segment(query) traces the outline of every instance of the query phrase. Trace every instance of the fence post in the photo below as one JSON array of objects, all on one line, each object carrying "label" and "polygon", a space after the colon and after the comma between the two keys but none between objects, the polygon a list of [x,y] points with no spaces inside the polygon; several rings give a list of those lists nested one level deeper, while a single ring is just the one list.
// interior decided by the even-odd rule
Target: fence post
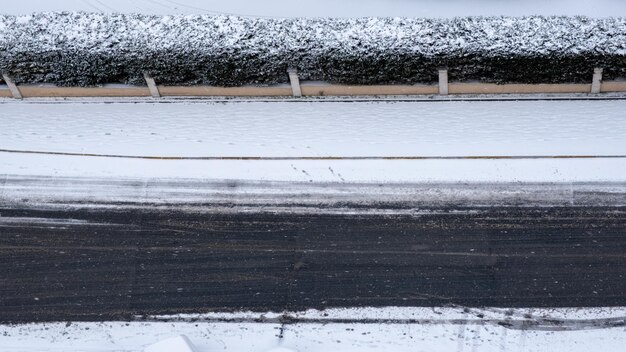
[{"label": "fence post", "polygon": [[302,95],[299,78],[296,69],[288,69],[287,71],[289,75],[290,82],[292,90],[292,93],[294,97],[301,97]]},{"label": "fence post", "polygon": [[148,86],[150,93],[153,98],[159,98],[162,96],[161,95],[155,82],[155,81],[148,73],[144,72],[144,78]]},{"label": "fence post", "polygon": [[438,72],[438,83],[439,95],[448,95],[449,92],[448,87],[448,73],[447,69],[439,69]]},{"label": "fence post", "polygon": [[3,72],[2,75],[3,79],[7,85],[13,96],[13,98],[18,99],[22,99],[23,97],[19,89],[12,79],[8,74]]},{"label": "fence post", "polygon": [[596,68],[595,67],[592,81],[591,92],[592,94],[596,94],[601,92],[602,81],[603,69],[601,68]]}]

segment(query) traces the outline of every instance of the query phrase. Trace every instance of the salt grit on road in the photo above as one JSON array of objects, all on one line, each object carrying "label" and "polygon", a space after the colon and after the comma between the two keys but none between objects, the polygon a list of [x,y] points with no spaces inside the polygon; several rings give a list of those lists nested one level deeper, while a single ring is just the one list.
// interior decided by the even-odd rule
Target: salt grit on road
[{"label": "salt grit on road", "polygon": [[[421,157],[480,156],[615,156],[626,154],[626,100],[602,101],[402,102],[343,102],[179,101],[164,103],[145,101],[108,104],[89,102],[28,101],[16,102],[5,100],[0,105],[0,149],[31,151],[100,154],[129,156],[203,157]],[[453,160],[158,160],[8,153],[0,151],[0,174],[57,176],[188,178],[331,182],[420,182],[424,181],[531,182],[621,181],[626,178],[626,158],[578,159]]]}]

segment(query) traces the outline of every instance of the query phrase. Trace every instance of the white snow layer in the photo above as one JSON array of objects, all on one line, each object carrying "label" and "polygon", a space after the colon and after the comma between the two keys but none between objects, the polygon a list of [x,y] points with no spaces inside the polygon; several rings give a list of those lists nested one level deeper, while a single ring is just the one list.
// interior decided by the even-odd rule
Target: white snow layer
[{"label": "white snow layer", "polygon": [[[214,51],[233,54],[240,50],[259,50],[258,55],[279,54],[297,55],[302,50],[312,50],[327,54],[337,53],[367,56],[371,50],[388,50],[432,57],[448,54],[466,57],[471,54],[493,56],[589,53],[599,55],[624,55],[626,48],[623,42],[626,19],[614,16],[598,19],[583,17],[544,17],[538,16],[516,17],[461,17],[442,19],[398,17],[394,18],[304,19],[251,19],[246,17],[189,15],[153,16],[134,14],[122,15],[75,12],[49,13],[45,12],[18,16],[0,15],[0,44],[12,45],[9,52],[3,54],[43,53],[53,50],[88,50],[94,53],[110,52],[119,56],[128,55],[129,59],[152,54],[132,52],[141,49],[150,51],[171,50],[193,53]],[[304,53],[310,57],[316,53]]]},{"label": "white snow layer", "polygon": [[196,348],[190,340],[184,335],[180,335],[156,343],[149,346],[145,348],[144,352],[197,352]]},{"label": "white snow layer", "polygon": [[[610,155],[626,154],[626,101],[412,102],[226,102],[128,103],[116,104],[5,102],[0,105],[0,149],[129,155],[194,157],[198,156],[319,157],[441,156]],[[0,175],[30,175],[84,177],[179,178],[322,182],[547,182],[626,181],[626,158],[576,159],[469,160],[157,160],[4,153],[0,151]]]},{"label": "white snow layer", "polygon": [[[301,322],[283,325],[278,321],[257,323],[250,321],[228,321],[237,318],[263,319],[280,315],[254,313],[214,314],[216,318],[227,321],[201,320],[190,322],[171,317],[172,321],[80,323],[81,322],[13,325],[0,325],[0,349],[13,352],[100,351],[139,351],[156,342],[183,334],[189,338],[198,352],[223,351],[227,352],[250,351],[266,351],[281,347],[303,352],[332,351],[474,351],[552,351],[585,352],[598,350],[613,351],[626,343],[623,326],[606,327],[601,321],[619,322],[624,316],[625,308],[497,309],[429,308],[390,308],[375,308],[334,309],[326,311],[309,311],[293,315]],[[559,321],[565,322],[561,326],[533,325],[537,321]],[[358,319],[395,319],[395,321],[358,323]],[[352,321],[339,323],[336,319],[349,319]]]},{"label": "white snow layer", "polygon": [[11,14],[22,14],[40,11],[88,11],[157,14],[231,14],[249,16],[295,17],[370,17],[375,16],[444,17],[488,15],[505,15],[510,16],[533,15],[583,15],[595,17],[618,16],[626,15],[626,3],[621,0],[550,0],[499,1],[487,0],[421,0],[319,0],[315,1],[267,0],[262,1],[240,0],[221,1],[217,0],[181,0],[171,1],[139,0],[135,1],[117,0],[23,0],[4,3],[0,12]]},{"label": "white snow layer", "polygon": [[145,156],[224,157],[252,156],[273,157],[356,157],[433,156],[626,155],[626,100],[607,101],[544,101],[350,102],[232,102],[133,103],[105,104],[9,102],[0,105],[0,149],[10,149]]}]

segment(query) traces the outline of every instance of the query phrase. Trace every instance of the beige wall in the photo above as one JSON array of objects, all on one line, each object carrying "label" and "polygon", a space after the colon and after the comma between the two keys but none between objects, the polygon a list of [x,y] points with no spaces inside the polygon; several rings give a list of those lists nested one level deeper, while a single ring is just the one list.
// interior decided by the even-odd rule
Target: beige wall
[{"label": "beige wall", "polygon": [[[369,86],[347,85],[321,85],[305,84],[301,86],[303,96],[367,96],[390,95],[433,95],[438,94],[438,85],[375,85]],[[589,93],[591,89],[591,84],[507,84],[471,83],[449,83],[449,94],[527,94],[550,93]],[[30,86],[18,86],[24,97],[149,97],[150,93],[147,87],[124,87],[120,88],[106,87],[85,88],[81,87],[64,87]],[[198,86],[158,86],[161,96],[292,96],[291,88],[287,86],[273,87],[220,87]],[[606,81],[602,83],[601,92],[626,92],[626,82],[618,81]],[[0,97],[12,97],[9,89],[0,89]]]}]

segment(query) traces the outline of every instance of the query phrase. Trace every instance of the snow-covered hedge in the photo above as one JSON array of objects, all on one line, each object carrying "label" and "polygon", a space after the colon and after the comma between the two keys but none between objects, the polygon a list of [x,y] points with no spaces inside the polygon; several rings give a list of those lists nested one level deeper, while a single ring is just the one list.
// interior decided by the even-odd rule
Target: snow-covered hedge
[{"label": "snow-covered hedge", "polygon": [[495,82],[590,82],[594,67],[604,67],[606,78],[626,76],[626,18],[594,19],[579,17],[474,17],[449,19],[395,18],[328,19],[259,19],[223,16],[166,16],[78,13],[40,13],[26,16],[0,16],[0,69],[10,72],[19,83],[49,82],[64,85],[92,85],[117,82],[143,84],[142,71],[149,71],[160,84],[199,84],[220,85],[269,84],[287,81],[287,67],[297,68],[303,79],[324,80],[329,82],[369,84],[435,82],[438,67],[449,67],[451,80],[477,80]]}]

